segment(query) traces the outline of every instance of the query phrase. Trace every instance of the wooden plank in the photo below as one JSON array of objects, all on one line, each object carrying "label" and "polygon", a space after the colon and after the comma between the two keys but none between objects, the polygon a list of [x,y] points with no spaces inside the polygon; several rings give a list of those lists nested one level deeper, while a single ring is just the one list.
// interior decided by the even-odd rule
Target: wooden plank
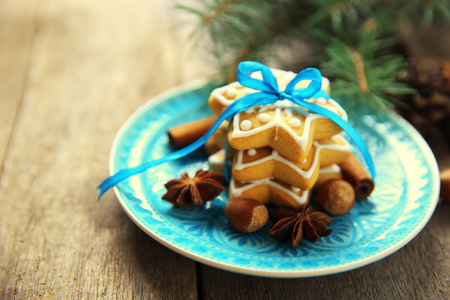
[{"label": "wooden plank", "polygon": [[202,291],[203,299],[330,299],[448,299],[450,295],[450,289],[448,282],[450,275],[449,245],[450,241],[450,228],[448,218],[450,214],[450,206],[440,203],[429,223],[420,234],[402,249],[382,260],[362,268],[339,274],[314,278],[294,279],[280,279],[252,277],[214,269],[203,265],[200,274],[202,282]]},{"label": "wooden plank", "polygon": [[403,249],[381,261],[353,271],[324,277],[301,279],[273,279],[239,275],[197,264],[165,248],[150,238],[132,223],[110,191],[98,204],[96,186],[108,173],[108,155],[113,138],[121,125],[146,99],[179,83],[208,74],[207,66],[201,65],[187,51],[188,47],[171,25],[172,10],[162,1],[132,0],[128,1],[42,0],[35,6],[23,0],[2,0],[0,7],[0,163],[5,157],[0,181],[0,299],[57,299],[202,298],[206,299],[340,298],[360,299],[369,298],[449,298],[449,206],[441,204],[425,230]]},{"label": "wooden plank", "polygon": [[179,58],[174,54],[182,48],[169,27],[165,8],[152,1],[137,0],[125,1],[92,1],[88,0],[56,1],[39,1],[35,25],[36,35],[31,51],[28,80],[25,89],[23,102],[8,149],[0,187],[0,299],[70,299],[197,298],[195,263],[163,247],[142,232],[125,214],[110,191],[99,204],[96,200],[97,194],[96,186],[108,173],[108,156],[113,139],[120,126],[134,110],[155,94],[187,79],[185,73],[173,73]]},{"label": "wooden plank", "polygon": [[21,101],[23,97],[24,87],[27,77],[29,54],[35,31],[35,1],[24,1],[6,0],[0,2],[0,175],[2,170],[4,158],[7,149]]}]

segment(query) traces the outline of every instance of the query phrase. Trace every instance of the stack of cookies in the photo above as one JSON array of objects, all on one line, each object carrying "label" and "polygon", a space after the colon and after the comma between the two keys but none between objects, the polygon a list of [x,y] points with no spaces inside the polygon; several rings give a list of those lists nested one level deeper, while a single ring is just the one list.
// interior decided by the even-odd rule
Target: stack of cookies
[{"label": "stack of cookies", "polygon": [[[227,134],[228,124],[224,124],[214,135],[215,143],[223,149],[227,138],[233,154],[232,163],[232,175],[229,192],[230,200],[239,197],[256,199],[264,203],[271,203],[277,206],[297,208],[302,208],[308,204],[313,189],[329,179],[342,177],[338,164],[347,159],[351,153],[351,147],[340,135],[342,129],[332,121],[318,114],[312,113],[285,99],[272,104],[254,107],[235,115]],[[258,92],[234,82],[226,86],[214,90],[209,99],[209,104],[214,113],[218,115],[235,100],[250,93]],[[319,98],[307,100],[332,111],[346,120],[347,115],[340,105],[331,99]],[[295,73],[278,70],[273,70],[280,90],[284,90],[289,82],[295,77]],[[224,165],[225,158],[224,149],[211,156],[209,160],[211,168],[216,171]],[[323,77],[322,89],[329,92],[329,81]],[[310,82],[301,80],[296,88],[306,87]],[[261,75],[256,73],[251,76],[257,78]]]}]

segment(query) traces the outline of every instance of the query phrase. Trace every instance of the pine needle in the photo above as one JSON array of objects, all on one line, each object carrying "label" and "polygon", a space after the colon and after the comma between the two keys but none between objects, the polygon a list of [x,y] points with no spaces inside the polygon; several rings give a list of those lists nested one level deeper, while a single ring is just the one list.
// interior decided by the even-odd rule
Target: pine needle
[{"label": "pine needle", "polygon": [[332,95],[356,99],[361,103],[387,108],[403,106],[401,102],[391,95],[410,93],[412,89],[396,80],[397,74],[406,65],[404,57],[398,52],[397,25],[406,19],[415,24],[427,24],[435,29],[450,27],[450,0],[267,0],[198,0],[186,5],[177,6],[196,18],[198,25],[195,34],[199,44],[210,53],[214,60],[215,67],[223,76],[223,80],[234,81],[237,65],[244,60],[256,60],[264,63],[270,58],[276,57],[276,48],[287,41],[298,40],[306,40],[312,49],[325,54],[309,58],[310,66],[319,63],[322,73],[332,79]]}]

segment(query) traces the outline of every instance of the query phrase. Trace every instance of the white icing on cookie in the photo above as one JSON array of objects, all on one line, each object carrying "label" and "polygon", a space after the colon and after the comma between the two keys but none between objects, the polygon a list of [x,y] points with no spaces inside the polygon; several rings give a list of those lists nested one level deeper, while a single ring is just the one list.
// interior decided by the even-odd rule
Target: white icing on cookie
[{"label": "white icing on cookie", "polygon": [[225,92],[227,93],[225,93],[228,98],[234,98],[237,94],[237,89],[235,87],[231,87]]},{"label": "white icing on cookie", "polygon": [[[318,166],[319,168],[320,156],[320,152],[322,149],[326,149],[345,152],[351,152],[351,146],[343,138],[339,138],[344,142],[344,145],[336,144],[320,144],[316,141],[312,142],[315,147],[314,152],[315,150],[313,161],[309,169],[307,170],[303,170],[293,163],[278,153],[278,151],[272,149],[272,153],[270,155],[266,156],[254,161],[245,163],[243,161],[244,150],[237,151],[237,159],[234,168],[236,171],[240,171],[246,168],[255,166],[272,160],[277,161],[287,166],[293,170],[303,178],[310,179]],[[306,159],[302,164],[308,160]]]},{"label": "white icing on cookie", "polygon": [[[314,145],[319,145],[323,149],[327,149],[337,151],[346,152],[350,152],[352,151],[352,147],[347,141],[347,140],[342,137],[340,133],[330,137],[330,139],[336,144],[320,144],[316,141],[313,143],[317,143]],[[336,142],[338,142],[339,141],[343,143],[341,144]]]},{"label": "white icing on cookie", "polygon": [[325,98],[321,97],[317,98],[315,100],[316,105],[317,104],[326,104],[327,102],[327,100]]},{"label": "white icing on cookie", "polygon": [[268,114],[266,113],[262,113],[258,115],[258,120],[263,123],[264,123],[268,122],[269,118],[270,118]]},{"label": "white icing on cookie", "polygon": [[292,109],[287,107],[286,106],[285,110],[284,110],[287,117],[291,117],[293,116]]},{"label": "white icing on cookie", "polygon": [[264,105],[260,107],[258,112],[261,113],[265,111],[271,107],[271,105]]},{"label": "white icing on cookie", "polygon": [[330,82],[328,78],[324,77],[322,77],[322,82],[321,89],[324,90],[328,89],[330,84]]},{"label": "white icing on cookie", "polygon": [[314,160],[311,166],[308,170],[304,171],[300,168],[279,154],[278,151],[272,149],[272,153],[267,156],[252,162],[243,163],[243,154],[245,150],[241,150],[237,152],[237,160],[234,169],[238,171],[244,170],[246,168],[256,166],[265,162],[269,161],[274,160],[286,165],[292,169],[302,177],[309,180],[312,176],[315,169],[318,165],[319,161],[319,156],[317,152],[321,150],[317,148],[315,150],[316,152],[314,156]]},{"label": "white icing on cookie", "polygon": [[[281,111],[286,108],[277,107],[272,105],[271,109],[275,110],[274,120],[271,122],[255,128],[245,130],[239,127],[240,121],[240,113],[235,116],[233,120],[233,125],[232,138],[241,138],[248,137],[257,133],[262,132],[270,128],[274,127],[278,128],[279,127],[283,128],[294,140],[302,149],[305,149],[308,142],[310,138],[311,124],[313,120],[326,117],[318,114],[308,113],[298,108],[297,109],[298,112],[305,115],[306,117],[304,121],[305,125],[301,136],[297,135],[290,126],[282,121],[281,115]],[[327,104],[330,104],[337,110],[339,115],[345,120],[348,118],[346,113],[338,103],[331,99],[329,99]],[[243,122],[247,120],[241,121]]]},{"label": "white icing on cookie", "polygon": [[248,120],[245,120],[241,122],[240,126],[241,130],[246,131],[250,130],[252,127],[252,122]]},{"label": "white icing on cookie", "polygon": [[288,122],[289,125],[293,127],[299,127],[301,125],[301,121],[297,118],[291,118]]},{"label": "white icing on cookie", "polygon": [[287,100],[280,100],[274,103],[273,105],[278,108],[286,108],[292,106],[292,102],[291,101],[286,99]]},{"label": "white icing on cookie", "polygon": [[329,107],[331,108],[327,108],[327,109],[336,114],[339,114],[339,112],[337,108],[335,107]]},{"label": "white icing on cookie", "polygon": [[234,82],[225,86],[214,89],[211,94],[211,97],[226,107],[232,104],[235,100],[236,99],[229,99],[223,94],[227,95],[227,92],[234,89],[237,93],[238,89],[242,90],[244,94],[249,94],[259,92],[259,91],[245,87],[244,87],[238,82]]},{"label": "white icing on cookie", "polygon": [[249,149],[247,152],[247,153],[249,156],[253,156],[256,155],[257,151],[256,149]]},{"label": "white icing on cookie", "polygon": [[325,168],[321,168],[319,171],[319,174],[336,173],[340,173],[341,171],[340,167],[336,164],[334,164],[330,166]]}]

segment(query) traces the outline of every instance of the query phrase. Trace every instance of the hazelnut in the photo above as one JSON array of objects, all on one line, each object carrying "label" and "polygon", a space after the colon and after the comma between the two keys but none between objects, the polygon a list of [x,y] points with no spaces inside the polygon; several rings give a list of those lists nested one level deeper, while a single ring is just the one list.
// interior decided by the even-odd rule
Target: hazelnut
[{"label": "hazelnut", "polygon": [[333,215],[343,215],[349,212],[353,207],[355,203],[355,193],[354,189],[351,184],[346,181],[342,179],[332,179],[323,184],[319,189],[317,195],[317,203],[319,207],[327,213]]},{"label": "hazelnut", "polygon": [[268,211],[264,204],[254,199],[246,198],[237,198],[227,204],[224,209],[226,218],[231,226],[238,231],[248,233],[256,231],[263,227],[267,223],[268,219]]}]

